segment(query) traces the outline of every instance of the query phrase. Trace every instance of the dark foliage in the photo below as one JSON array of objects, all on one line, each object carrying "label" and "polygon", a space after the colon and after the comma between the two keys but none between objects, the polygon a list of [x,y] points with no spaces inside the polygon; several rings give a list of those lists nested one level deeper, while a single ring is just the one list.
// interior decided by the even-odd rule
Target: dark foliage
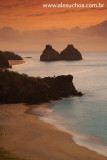
[{"label": "dark foliage", "polygon": [[71,95],[75,95],[80,96],[83,94],[81,93],[76,91],[76,90],[72,82],[73,78],[74,77],[70,75],[66,76],[50,77],[43,78],[37,77],[38,78],[30,77],[29,77],[25,74],[20,74],[15,72],[11,72],[7,70],[3,71],[1,69],[0,74],[0,103],[19,103],[21,102],[33,104],[38,104],[43,102],[47,102],[51,100],[56,100],[61,98],[62,97],[67,97]]},{"label": "dark foliage", "polygon": [[5,56],[1,50],[0,52],[0,68],[9,68],[10,67],[8,61],[8,60]]}]

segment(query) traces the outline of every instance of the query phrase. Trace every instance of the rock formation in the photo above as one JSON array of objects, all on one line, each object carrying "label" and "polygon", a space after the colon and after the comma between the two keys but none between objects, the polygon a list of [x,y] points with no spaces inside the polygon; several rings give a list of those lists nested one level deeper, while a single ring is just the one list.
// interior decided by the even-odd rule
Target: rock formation
[{"label": "rock formation", "polygon": [[23,60],[22,57],[21,57],[18,55],[12,52],[6,51],[5,52],[1,51],[0,52],[0,68],[10,68],[11,66],[9,64],[8,60]]},{"label": "rock formation", "polygon": [[73,83],[73,76],[71,75],[65,75],[54,77],[47,77],[43,78],[37,77],[28,77],[28,76],[24,74],[20,74],[16,72],[12,72],[7,70],[0,70],[0,104],[5,103],[5,104],[12,103],[21,103],[38,104],[51,101],[52,100],[58,100],[62,98],[63,97],[76,96],[80,96],[84,95],[82,93],[77,91]]},{"label": "rock formation", "polygon": [[12,52],[7,51],[3,52],[3,53],[8,60],[23,60],[22,57]]},{"label": "rock formation", "polygon": [[43,79],[45,83],[49,84],[48,85],[48,89],[49,97],[51,100],[56,100],[61,98],[59,97],[69,97],[71,95],[76,96],[80,96],[84,95],[82,93],[77,91],[73,83],[73,76],[71,75],[60,75],[62,76],[52,77],[47,77]]},{"label": "rock formation", "polygon": [[61,61],[62,60],[82,60],[82,56],[80,52],[76,49],[75,49],[73,45],[68,45],[60,54]]},{"label": "rock formation", "polygon": [[53,49],[51,45],[46,45],[46,48],[45,49],[40,57],[40,61],[55,61],[60,60],[60,56],[58,52],[57,51]]},{"label": "rock formation", "polygon": [[53,46],[47,45],[46,46],[46,47],[41,56],[40,57],[40,61],[51,61],[66,60],[72,60],[70,61],[77,60],[82,60],[82,56],[80,52],[76,49],[75,49],[73,45],[68,45],[60,54],[55,50],[51,47]]}]

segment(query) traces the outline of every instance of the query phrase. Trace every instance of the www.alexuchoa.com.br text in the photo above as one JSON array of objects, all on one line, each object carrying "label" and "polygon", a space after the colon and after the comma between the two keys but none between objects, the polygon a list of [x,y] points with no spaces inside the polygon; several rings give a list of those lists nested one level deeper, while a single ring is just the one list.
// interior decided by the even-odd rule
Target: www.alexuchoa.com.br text
[{"label": "www.alexuchoa.com.br text", "polygon": [[100,3],[100,2],[97,4],[80,4],[76,3],[72,4],[65,4],[61,2],[62,3],[54,4],[43,4],[43,8],[101,8],[99,9],[104,8],[104,4]]}]

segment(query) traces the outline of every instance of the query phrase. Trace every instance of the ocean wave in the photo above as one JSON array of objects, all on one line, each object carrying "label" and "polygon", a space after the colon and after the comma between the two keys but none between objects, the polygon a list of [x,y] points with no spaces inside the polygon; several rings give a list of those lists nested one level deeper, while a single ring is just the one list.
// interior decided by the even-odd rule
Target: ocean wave
[{"label": "ocean wave", "polygon": [[67,119],[63,118],[59,116],[55,116],[53,113],[54,109],[46,107],[41,107],[39,108],[34,109],[33,108],[32,113],[38,115],[38,118],[39,120],[52,125],[57,129],[65,132],[71,135],[74,142],[79,145],[82,146],[83,146],[98,153],[102,155],[107,156],[107,145],[98,137],[90,136],[77,133],[72,129],[68,129],[66,124],[69,124]]}]

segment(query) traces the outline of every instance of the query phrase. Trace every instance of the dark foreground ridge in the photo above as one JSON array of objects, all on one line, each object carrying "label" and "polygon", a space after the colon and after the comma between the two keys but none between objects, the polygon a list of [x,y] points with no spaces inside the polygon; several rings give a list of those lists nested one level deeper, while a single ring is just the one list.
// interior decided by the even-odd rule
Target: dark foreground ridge
[{"label": "dark foreground ridge", "polygon": [[82,60],[82,56],[80,52],[75,48],[74,47],[72,44],[70,45],[69,45],[59,54],[57,51],[53,49],[51,45],[46,45],[46,47],[41,56],[40,57],[40,61],[53,61],[64,60],[68,60],[72,61],[77,60]]},{"label": "dark foreground ridge", "polygon": [[4,56],[6,55],[2,54],[1,50],[0,52],[0,68],[10,68],[11,66],[9,64],[8,59]]},{"label": "dark foreground ridge", "polygon": [[11,66],[9,64],[8,60],[23,60],[22,57],[21,57],[18,55],[12,52],[6,51],[5,52],[1,51],[0,52],[0,68],[10,68]]},{"label": "dark foreground ridge", "polygon": [[25,74],[21,74],[14,72],[6,70],[4,71],[1,70],[0,73],[0,102],[1,104],[6,103],[21,103],[35,104],[39,104],[44,102],[48,102],[51,100],[57,100],[63,97],[74,96],[80,96],[84,95],[82,93],[77,91],[74,86],[72,80],[73,82],[73,76],[71,75],[63,76],[65,75],[54,77],[48,77],[44,78],[36,77],[38,78],[33,77],[29,77]]}]

